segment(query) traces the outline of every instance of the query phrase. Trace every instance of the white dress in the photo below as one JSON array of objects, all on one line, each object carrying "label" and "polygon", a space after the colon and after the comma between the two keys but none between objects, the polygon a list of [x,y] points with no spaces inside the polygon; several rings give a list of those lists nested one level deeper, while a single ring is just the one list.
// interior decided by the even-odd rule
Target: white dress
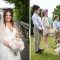
[{"label": "white dress", "polygon": [[[20,52],[17,53],[17,56],[14,55],[12,50],[4,45],[5,44],[1,44],[2,46],[2,53],[0,55],[0,59],[3,60],[21,60]],[[17,36],[15,36],[17,31],[15,27],[13,30],[13,32],[11,32],[9,28],[6,26],[4,32],[4,38],[3,36],[4,40],[5,40],[9,43],[12,39],[16,37]]]},{"label": "white dress", "polygon": [[43,35],[49,34],[49,29],[45,27],[48,26],[49,28],[50,25],[48,21],[48,17],[44,17],[42,18],[43,28],[44,26],[43,31]]}]

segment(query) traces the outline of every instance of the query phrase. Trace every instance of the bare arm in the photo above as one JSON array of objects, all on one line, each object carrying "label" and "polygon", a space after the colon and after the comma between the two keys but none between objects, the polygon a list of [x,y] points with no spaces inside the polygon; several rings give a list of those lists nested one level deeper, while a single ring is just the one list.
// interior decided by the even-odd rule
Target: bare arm
[{"label": "bare arm", "polygon": [[18,31],[16,34],[16,38],[20,38],[19,33],[18,35]]},{"label": "bare arm", "polygon": [[6,46],[10,48],[10,47],[7,41],[3,40],[3,44]]}]

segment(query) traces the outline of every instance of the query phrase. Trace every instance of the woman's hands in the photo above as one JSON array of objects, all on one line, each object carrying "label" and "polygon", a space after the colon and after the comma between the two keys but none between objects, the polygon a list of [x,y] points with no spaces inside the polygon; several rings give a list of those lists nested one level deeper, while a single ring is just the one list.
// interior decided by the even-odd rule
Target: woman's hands
[{"label": "woman's hands", "polygon": [[57,31],[60,32],[60,30]]},{"label": "woman's hands", "polygon": [[3,40],[4,45],[11,49],[11,48],[8,43],[7,41]]},{"label": "woman's hands", "polygon": [[46,26],[46,28],[51,29],[53,27],[50,25],[48,26]]}]

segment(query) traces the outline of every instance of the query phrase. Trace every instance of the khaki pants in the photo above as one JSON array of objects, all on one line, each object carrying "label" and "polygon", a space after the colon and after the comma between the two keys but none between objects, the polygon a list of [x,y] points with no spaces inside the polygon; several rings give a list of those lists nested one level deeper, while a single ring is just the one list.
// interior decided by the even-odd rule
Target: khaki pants
[{"label": "khaki pants", "polygon": [[39,31],[35,26],[34,29],[34,48],[35,52],[39,50],[41,39],[41,33],[39,33]]},{"label": "khaki pants", "polygon": [[57,39],[60,38],[60,32],[55,32],[55,43]]}]

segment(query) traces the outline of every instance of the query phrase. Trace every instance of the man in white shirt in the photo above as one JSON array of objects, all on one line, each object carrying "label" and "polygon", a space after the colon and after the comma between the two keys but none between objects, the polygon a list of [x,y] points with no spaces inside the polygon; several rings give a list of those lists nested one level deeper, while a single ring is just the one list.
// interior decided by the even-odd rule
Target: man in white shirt
[{"label": "man in white shirt", "polygon": [[55,43],[57,39],[60,38],[60,24],[59,17],[60,16],[56,15],[54,16],[55,20],[53,23],[53,27],[55,31]]},{"label": "man in white shirt", "polygon": [[41,32],[43,32],[43,25],[41,19],[42,18],[38,15],[40,12],[40,7],[36,5],[33,5],[33,9],[34,15],[33,13],[32,19],[34,26],[34,34],[35,42],[34,40],[35,49],[35,53],[42,53],[42,51],[45,50],[40,48],[41,36]]}]

